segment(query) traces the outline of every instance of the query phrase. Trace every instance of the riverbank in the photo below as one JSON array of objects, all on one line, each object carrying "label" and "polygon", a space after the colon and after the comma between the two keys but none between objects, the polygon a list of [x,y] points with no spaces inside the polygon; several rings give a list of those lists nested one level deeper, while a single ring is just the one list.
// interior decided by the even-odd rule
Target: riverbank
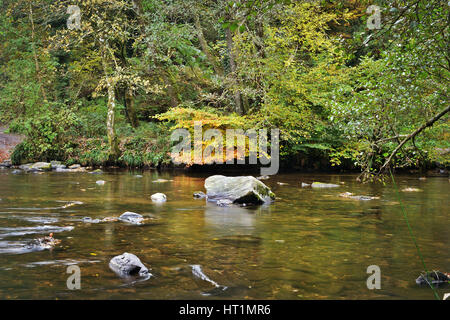
[{"label": "riverbank", "polygon": [[9,160],[14,149],[14,148],[24,140],[24,137],[20,135],[12,134],[6,134],[7,127],[3,126],[0,125],[0,162],[2,162],[6,160]]},{"label": "riverbank", "polygon": [[[13,165],[10,160],[5,160],[0,163],[0,168],[10,168],[14,174],[25,173],[63,172],[80,173],[100,174],[104,172],[124,172],[128,171],[149,172],[159,172],[163,173],[182,172],[196,174],[221,174],[234,176],[245,175],[260,176],[260,172],[261,167],[253,165],[196,165],[187,167],[185,166],[138,167],[120,166],[116,165],[106,166],[84,166],[80,164],[66,164],[60,161],[42,162],[36,162],[19,165]],[[359,170],[354,170],[335,168],[322,170],[313,168],[307,168],[286,166],[281,167],[278,174],[358,174]],[[434,169],[426,170],[411,169],[407,170],[396,170],[397,174],[407,175],[423,179],[430,177],[449,177],[449,169],[436,167]]]},{"label": "riverbank", "polygon": [[[110,161],[107,141],[102,138],[85,138],[81,137],[68,139],[65,143],[51,145],[51,152],[39,153],[32,151],[40,148],[42,141],[15,134],[5,133],[6,127],[0,125],[0,162],[1,166],[21,170],[20,166],[25,166],[25,171],[34,164],[38,162],[43,162],[48,164],[52,162],[57,163],[60,169],[67,169],[71,166],[79,167],[87,171],[97,169],[107,170],[114,169],[169,170],[183,170],[191,172],[219,173],[239,175],[244,173],[258,176],[262,165],[249,165],[249,159],[245,160],[246,165],[236,165],[225,164],[177,166],[172,163],[170,156],[170,139],[169,134],[170,130],[162,125],[148,124],[140,127],[133,135],[129,133],[121,136],[119,146],[120,156],[114,161]],[[349,161],[344,161],[339,165],[333,166],[327,154],[309,154],[300,152],[296,155],[291,155],[287,158],[281,157],[279,173],[288,173],[305,172],[316,173],[359,173],[360,169]],[[410,167],[397,169],[396,172],[422,176],[448,176],[449,170],[448,165],[430,161],[422,163],[420,167]],[[440,149],[440,154],[445,152]],[[52,154],[57,156],[51,157]]]}]

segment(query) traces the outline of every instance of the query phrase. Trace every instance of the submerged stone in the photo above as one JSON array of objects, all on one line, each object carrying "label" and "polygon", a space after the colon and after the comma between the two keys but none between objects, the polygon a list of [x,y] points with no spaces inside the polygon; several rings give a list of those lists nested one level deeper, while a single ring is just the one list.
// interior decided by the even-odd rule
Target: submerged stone
[{"label": "submerged stone", "polygon": [[221,199],[223,200],[219,200],[216,202],[217,206],[222,207],[227,207],[232,205],[234,203],[230,200],[226,199]]},{"label": "submerged stone", "polygon": [[312,185],[310,184],[309,184],[302,182],[301,185],[302,188],[306,187],[310,187]]},{"label": "submerged stone", "polygon": [[196,191],[198,192],[194,192],[193,197],[199,199],[205,198],[207,197],[206,194],[200,191]]},{"label": "submerged stone", "polygon": [[379,199],[379,197],[367,196],[362,196],[354,195],[354,194],[349,192],[345,192],[345,193],[340,194],[340,197],[348,198],[350,199],[363,201],[367,201],[372,200]]},{"label": "submerged stone", "polygon": [[98,219],[93,219],[90,217],[84,217],[83,220],[83,222],[88,223],[100,223],[100,220]]},{"label": "submerged stone", "polygon": [[39,251],[53,248],[62,241],[54,238],[53,237],[53,233],[50,233],[50,235],[45,237],[32,240],[26,245],[26,248],[35,251]]},{"label": "submerged stone", "polygon": [[402,189],[403,192],[420,192],[423,190],[416,188],[409,187],[407,188]]},{"label": "submerged stone", "polygon": [[118,221],[118,218],[114,217],[106,217],[101,220],[103,222],[114,222]]},{"label": "submerged stone", "polygon": [[427,285],[431,284],[435,285],[448,284],[450,281],[450,274],[441,272],[439,271],[431,271],[433,272],[423,273],[416,279],[416,283],[419,285]]},{"label": "submerged stone", "polygon": [[214,281],[209,278],[203,271],[201,266],[199,265],[192,265],[192,273],[195,277],[199,279],[207,282],[213,285],[214,287],[219,288],[222,290],[226,290],[228,288],[225,286],[221,285]]},{"label": "submerged stone", "polygon": [[234,203],[246,203],[257,204],[268,203],[275,199],[275,194],[263,183],[257,179],[251,176],[228,177],[220,175],[216,175],[207,178],[205,181],[205,188],[207,192],[208,200],[214,201],[225,200],[229,200]]},{"label": "submerged stone", "polygon": [[159,179],[152,181],[154,183],[163,183],[172,181],[174,180]]}]

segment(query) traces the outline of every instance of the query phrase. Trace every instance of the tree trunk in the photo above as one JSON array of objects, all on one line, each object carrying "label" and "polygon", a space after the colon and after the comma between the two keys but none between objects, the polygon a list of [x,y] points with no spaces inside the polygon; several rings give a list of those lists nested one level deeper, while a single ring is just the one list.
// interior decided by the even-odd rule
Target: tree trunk
[{"label": "tree trunk", "polygon": [[229,57],[231,70],[232,74],[232,78],[235,85],[234,91],[235,111],[240,115],[244,114],[243,113],[242,106],[241,95],[240,91],[238,89],[238,85],[239,83],[237,79],[236,70],[236,64],[234,55],[233,50],[233,40],[230,28],[227,28],[226,31],[227,46]]},{"label": "tree trunk", "polygon": [[37,76],[41,91],[44,101],[47,101],[47,97],[44,88],[44,84],[41,77],[40,69],[38,61],[37,52],[36,54],[35,35],[35,29],[33,17],[33,12],[31,3],[30,1],[29,8],[29,18],[31,25],[31,32],[32,30],[31,36],[33,45],[32,46],[35,65],[36,75]]},{"label": "tree trunk", "polygon": [[161,70],[161,74],[164,82],[167,86],[167,92],[170,99],[170,106],[173,108],[177,107],[179,102],[175,91],[171,80],[169,78],[167,74],[164,70]]},{"label": "tree trunk", "polygon": [[125,106],[127,117],[129,121],[133,128],[137,128],[139,125],[135,110],[133,95],[131,88],[130,89],[129,87],[125,89],[125,96],[124,98]]},{"label": "tree trunk", "polygon": [[117,160],[119,153],[118,141],[115,130],[115,108],[116,102],[114,85],[107,78],[108,84],[107,82],[108,96],[108,101],[107,108],[108,106],[107,115],[107,133],[109,146],[110,160]]},{"label": "tree trunk", "polygon": [[209,62],[212,66],[217,75],[223,76],[223,70],[220,68],[218,63],[216,57],[212,55],[209,49],[203,33],[198,14],[196,12],[194,17],[195,21],[194,23],[196,30],[200,45]]}]

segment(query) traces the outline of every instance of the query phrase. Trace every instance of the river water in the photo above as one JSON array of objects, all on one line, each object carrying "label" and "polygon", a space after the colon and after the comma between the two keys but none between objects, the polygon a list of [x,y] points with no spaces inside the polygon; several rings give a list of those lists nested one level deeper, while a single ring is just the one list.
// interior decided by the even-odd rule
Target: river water
[{"label": "river water", "polygon": [[[415,280],[424,268],[411,238],[393,184],[359,184],[354,175],[287,174],[274,176],[264,182],[276,193],[277,201],[267,206],[222,208],[192,197],[194,191],[204,191],[203,184],[207,176],[182,173],[135,172],[121,171],[95,175],[84,173],[13,174],[7,169],[0,171],[0,299],[434,299],[431,288],[416,286]],[[399,192],[428,270],[450,271],[450,239],[449,178],[430,178],[422,180],[412,176],[396,176],[399,189],[409,187],[421,189],[415,192]],[[144,281],[132,281],[120,278],[107,267],[111,258],[126,251],[137,255],[154,276]],[[82,218],[100,219],[119,215],[126,211],[137,212],[149,219],[142,225],[131,225],[121,222],[86,223]],[[52,250],[30,251],[23,246],[30,240],[51,233],[62,242]],[[381,290],[369,290],[366,283],[368,276],[367,267],[375,264],[381,269]],[[81,290],[67,289],[68,265],[77,264],[81,271]],[[326,189],[301,188],[300,183],[314,181],[339,184],[340,188]],[[375,196],[381,199],[361,201],[340,197],[342,192],[351,192],[356,195]],[[157,192],[166,193],[168,200],[165,204],[153,204],[149,196]],[[450,286],[438,288],[439,295],[450,291]],[[99,179],[107,181],[103,186],[95,184]],[[156,179],[173,180],[155,184]]]}]

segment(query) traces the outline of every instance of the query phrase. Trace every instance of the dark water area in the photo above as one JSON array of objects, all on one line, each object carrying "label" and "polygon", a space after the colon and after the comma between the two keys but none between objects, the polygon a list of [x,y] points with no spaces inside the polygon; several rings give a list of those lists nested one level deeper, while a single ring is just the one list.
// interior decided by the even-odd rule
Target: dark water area
[{"label": "dark water area", "polygon": [[[196,191],[202,191],[206,173],[159,173],[155,171],[135,172],[121,171],[101,174],[73,173],[13,174],[7,169],[0,171],[0,299],[435,299],[431,288],[417,286],[415,280],[424,269],[410,235],[392,184],[361,184],[355,181],[356,175],[318,174],[282,174],[263,181],[275,192],[277,199],[273,204],[254,207],[220,207],[191,196]],[[421,191],[399,192],[428,269],[450,272],[450,240],[449,179],[436,177],[421,180],[413,176],[396,176],[399,189],[416,188]],[[143,281],[131,281],[120,278],[107,266],[111,258],[125,252],[134,253],[149,268],[153,276]],[[82,218],[100,219],[119,216],[126,211],[138,212],[148,219],[141,226],[117,222],[88,223]],[[40,251],[27,250],[24,244],[33,239],[51,233],[62,242],[53,249]],[[81,268],[81,290],[68,290],[66,283],[68,266],[74,264]],[[366,283],[369,265],[378,265],[381,270],[381,290],[368,290]],[[339,188],[323,189],[301,188],[300,183],[314,181],[339,184]],[[380,198],[374,200],[362,201],[341,197],[344,192]],[[149,197],[156,192],[165,193],[168,200],[162,204],[153,203]],[[437,289],[440,296],[450,291],[449,286]],[[97,180],[107,181],[104,185],[96,185]],[[172,180],[155,184],[156,179]]]}]

